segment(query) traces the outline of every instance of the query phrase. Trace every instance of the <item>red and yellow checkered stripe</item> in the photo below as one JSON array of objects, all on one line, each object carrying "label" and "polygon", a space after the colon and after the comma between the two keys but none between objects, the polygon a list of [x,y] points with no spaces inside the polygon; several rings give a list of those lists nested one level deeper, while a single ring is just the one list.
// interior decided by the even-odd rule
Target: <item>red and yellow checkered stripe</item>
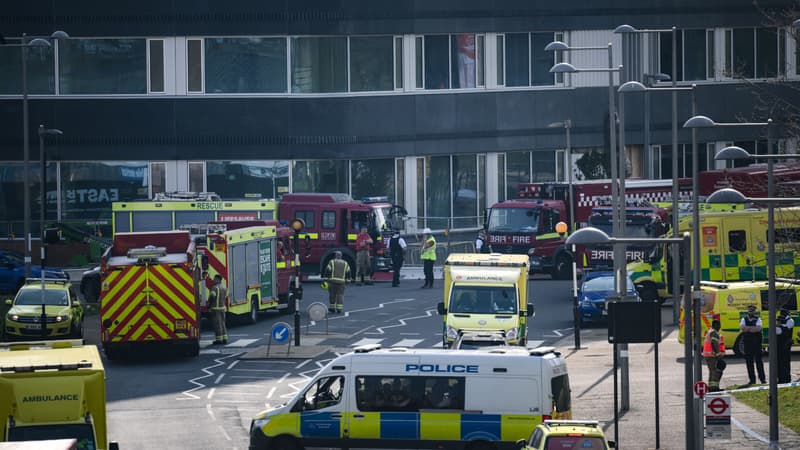
[{"label": "red and yellow checkered stripe", "polygon": [[156,265],[134,265],[110,268],[104,279],[101,306],[101,329],[104,342],[133,342],[188,339],[198,337],[198,323],[197,298],[194,287],[193,274],[190,268],[166,264]]}]

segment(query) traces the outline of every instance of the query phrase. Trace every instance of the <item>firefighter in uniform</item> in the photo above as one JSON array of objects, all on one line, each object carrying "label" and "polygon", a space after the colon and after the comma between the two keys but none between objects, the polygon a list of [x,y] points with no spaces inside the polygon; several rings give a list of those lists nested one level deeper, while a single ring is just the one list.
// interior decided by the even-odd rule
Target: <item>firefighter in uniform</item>
[{"label": "firefighter in uniform", "polygon": [[427,227],[423,229],[423,243],[421,249],[421,254],[420,256],[423,261],[423,265],[425,280],[425,282],[422,288],[432,288],[434,279],[433,268],[436,258],[436,241],[432,235],[432,231]]},{"label": "firefighter in uniform", "polygon": [[350,276],[350,268],[348,263],[342,259],[342,252],[338,250],[334,252],[334,258],[330,260],[326,268],[325,274],[325,278],[328,283],[329,299],[329,312],[335,313],[339,313],[343,312],[343,306],[345,286],[347,280]]},{"label": "firefighter in uniform", "polygon": [[761,384],[766,384],[766,378],[762,358],[762,319],[756,315],[756,307],[750,304],[747,315],[742,318],[740,322],[740,329],[742,332],[746,362],[749,380],[749,384],[755,384],[756,381],[755,374],[756,367]]},{"label": "firefighter in uniform", "polygon": [[723,336],[719,333],[721,326],[721,321],[715,318],[705,336],[702,353],[709,370],[709,378],[708,384],[711,392],[715,392],[720,390],[720,381],[722,373],[718,368],[718,362],[724,357],[725,349]]},{"label": "firefighter in uniform", "polygon": [[364,283],[368,285],[372,285],[371,274],[371,264],[370,257],[373,241],[367,231],[367,227],[362,227],[356,241],[357,256],[356,261],[356,281],[360,276],[360,280],[357,285]]},{"label": "firefighter in uniform", "polygon": [[212,320],[214,324],[215,332],[215,338],[214,345],[218,345],[227,344],[228,339],[225,320],[226,316],[226,306],[227,290],[222,284],[222,276],[218,274],[214,276],[213,284],[209,293],[209,303],[212,314]]}]

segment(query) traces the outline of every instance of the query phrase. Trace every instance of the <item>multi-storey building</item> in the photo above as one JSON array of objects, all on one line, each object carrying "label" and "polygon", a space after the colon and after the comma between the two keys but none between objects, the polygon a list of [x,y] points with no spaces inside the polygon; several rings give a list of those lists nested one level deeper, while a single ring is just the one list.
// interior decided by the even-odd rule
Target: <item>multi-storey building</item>
[{"label": "multi-storey building", "polygon": [[[52,42],[52,47],[0,46],[0,231],[21,234],[23,145],[22,53],[26,52],[34,221],[38,220],[39,172],[36,128],[60,128],[64,136],[46,138],[48,219],[81,222],[109,219],[111,201],[149,198],[158,191],[217,191],[223,198],[276,197],[285,192],[349,192],[355,197],[385,194],[420,218],[413,226],[445,227],[450,216],[456,228],[477,227],[484,207],[513,195],[517,182],[565,180],[565,166],[579,177],[605,177],[609,150],[608,71],[553,75],[549,69],[558,62],[569,62],[580,69],[624,68],[613,75],[615,85],[630,79],[670,87],[658,74],[672,75],[672,32],[613,33],[623,23],[641,30],[677,29],[677,85],[696,84],[697,111],[720,122],[774,119],[778,124],[789,121],[792,105],[800,104],[796,83],[800,77],[791,1],[760,0],[758,9],[751,0],[663,1],[606,0],[485,2],[456,0],[417,2],[307,0],[287,2],[244,0],[217,2],[139,0],[135,2],[58,2],[35,0],[5,5],[0,24],[7,45],[63,29],[71,38]],[[626,95],[625,132],[628,177],[677,178],[713,166],[713,152],[733,142],[752,151],[766,152],[764,129],[706,129],[698,132],[700,165],[691,168],[689,132],[678,130],[679,173],[671,173],[671,104],[668,93],[651,93],[649,126],[645,127],[643,95]],[[576,47],[602,47],[598,51],[549,52],[543,48],[554,40]],[[786,127],[778,126],[780,150],[793,151],[798,144]],[[549,124],[571,120],[572,160],[566,161],[564,129]],[[691,115],[688,95],[678,95],[679,126]],[[614,58],[610,67],[606,47],[610,42]],[[644,128],[650,131],[646,149]]]}]

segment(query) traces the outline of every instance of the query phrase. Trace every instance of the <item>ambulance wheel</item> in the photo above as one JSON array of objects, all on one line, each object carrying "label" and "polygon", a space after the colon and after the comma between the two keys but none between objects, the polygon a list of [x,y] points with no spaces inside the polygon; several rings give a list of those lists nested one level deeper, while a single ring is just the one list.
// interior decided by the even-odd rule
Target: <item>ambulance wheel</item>
[{"label": "ambulance wheel", "polygon": [[248,321],[251,325],[257,323],[258,319],[258,303],[256,298],[255,297],[251,299],[251,303],[250,310],[248,317]]},{"label": "ambulance wheel", "polygon": [[736,339],[732,349],[737,357],[744,357],[745,353],[743,335],[739,334]]},{"label": "ambulance wheel", "polygon": [[639,296],[642,301],[649,302],[658,301],[662,304],[666,299],[659,298],[658,291],[655,285],[651,283],[644,283],[638,290]]},{"label": "ambulance wheel", "polygon": [[270,445],[270,449],[279,450],[301,450],[300,446],[295,438],[288,436],[279,436],[274,439]]},{"label": "ambulance wheel", "polygon": [[562,253],[562,254],[558,256],[552,270],[552,278],[554,279],[563,280],[572,279],[572,260],[566,253]]},{"label": "ambulance wheel", "polygon": [[481,441],[477,442],[475,442],[470,444],[465,448],[468,450],[495,450],[495,446],[492,444],[487,442]]}]

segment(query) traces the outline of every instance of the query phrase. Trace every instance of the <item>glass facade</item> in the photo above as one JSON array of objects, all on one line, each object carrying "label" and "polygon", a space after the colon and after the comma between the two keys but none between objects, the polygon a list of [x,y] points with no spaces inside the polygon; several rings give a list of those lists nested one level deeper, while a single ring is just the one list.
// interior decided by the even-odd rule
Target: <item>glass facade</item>
[{"label": "glass facade", "polygon": [[147,48],[145,39],[66,39],[59,42],[59,89],[62,94],[145,94],[147,90]]},{"label": "glass facade", "polygon": [[263,198],[279,198],[280,195],[289,191],[289,161],[207,161],[206,166],[206,181],[207,191],[216,193],[224,199]]},{"label": "glass facade", "polygon": [[291,80],[293,93],[320,93],[347,92],[347,37],[293,37],[291,41]]},{"label": "glass facade", "polygon": [[394,158],[387,158],[385,159],[357,160],[352,160],[350,165],[351,173],[351,194],[354,199],[359,199],[370,196],[387,196],[391,202],[395,202],[395,183]]},{"label": "glass facade", "polygon": [[424,35],[424,85],[425,89],[433,90],[446,89],[450,89],[449,76],[449,35]]},{"label": "glass facade", "polygon": [[452,188],[454,193],[453,198],[453,228],[465,228],[477,226],[478,208],[478,173],[477,158],[475,154],[469,155],[456,155],[452,156]]},{"label": "glass facade", "polygon": [[379,36],[377,37],[350,37],[350,88],[351,92],[374,91],[388,91],[394,89],[394,66],[393,36]]},{"label": "glass facade", "polygon": [[281,93],[287,91],[287,50],[285,38],[209,38],[205,39],[205,93]]},{"label": "glass facade", "polygon": [[506,186],[506,199],[516,198],[518,183],[526,183],[531,181],[530,166],[530,156],[531,152],[527,151],[521,151],[519,152],[510,152],[506,154],[506,170],[505,174]]},{"label": "glass facade", "polygon": [[[29,46],[24,48],[18,47],[5,47],[0,44],[0,95],[22,94],[22,52],[26,52],[27,68],[27,88],[29,94],[55,94],[55,75],[54,52],[53,47]],[[19,44],[21,40],[8,39],[11,45]]]},{"label": "glass facade", "polygon": [[292,172],[293,192],[344,193],[349,192],[348,179],[348,162],[344,160],[316,160],[312,161],[296,161],[292,162]]},{"label": "glass facade", "polygon": [[449,220],[451,216],[451,202],[452,194],[450,180],[450,156],[429,156],[425,158],[426,171],[425,174],[425,211],[427,219],[425,226],[435,229],[442,229],[450,227]]}]

